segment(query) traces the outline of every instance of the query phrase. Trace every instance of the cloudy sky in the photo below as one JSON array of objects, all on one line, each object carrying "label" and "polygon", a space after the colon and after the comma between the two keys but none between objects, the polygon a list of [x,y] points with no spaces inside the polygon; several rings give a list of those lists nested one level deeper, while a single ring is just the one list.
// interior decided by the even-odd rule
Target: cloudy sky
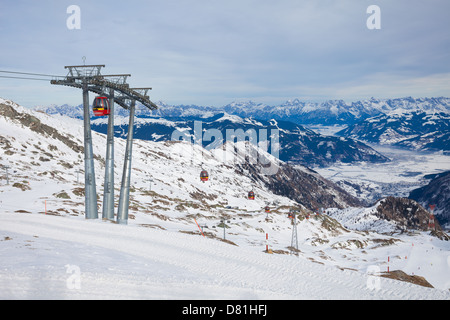
[{"label": "cloudy sky", "polygon": [[[348,102],[374,97],[378,98],[450,96],[450,1],[446,0],[235,0],[152,0],[142,1],[26,0],[5,1],[0,2],[0,70],[61,75],[67,75],[64,66],[83,64],[82,56],[86,57],[86,64],[105,64],[104,74],[130,73],[129,83],[133,87],[153,87],[150,99],[171,104],[191,104],[221,106],[231,102],[251,100],[272,105],[296,98],[317,102],[333,99],[342,99]],[[26,106],[58,104],[82,104],[81,90],[50,85],[43,81],[19,80],[0,78],[0,97],[10,99]],[[367,28],[367,20],[371,17],[366,8],[374,4],[380,8],[381,30]],[[68,29],[67,22],[73,15],[66,10],[71,4],[80,7],[80,29]],[[1,72],[0,76],[13,76]]]}]

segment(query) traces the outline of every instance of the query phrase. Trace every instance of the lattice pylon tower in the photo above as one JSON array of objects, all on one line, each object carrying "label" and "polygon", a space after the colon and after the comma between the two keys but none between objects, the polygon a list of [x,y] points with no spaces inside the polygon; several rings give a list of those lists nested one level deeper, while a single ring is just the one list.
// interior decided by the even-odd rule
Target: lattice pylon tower
[{"label": "lattice pylon tower", "polygon": [[294,216],[293,223],[292,233],[291,242],[291,246],[297,250],[298,250],[298,243],[297,230],[297,226],[296,219]]},{"label": "lattice pylon tower", "polygon": [[437,205],[429,205],[430,210],[430,214],[428,224],[428,229],[431,230],[436,230],[435,223],[434,210],[436,206]]},{"label": "lattice pylon tower", "polygon": [[291,242],[291,248],[296,248],[294,249],[298,250],[298,244],[297,227],[297,223],[296,214],[292,212],[291,211],[288,215],[288,216],[291,220],[292,227]]}]

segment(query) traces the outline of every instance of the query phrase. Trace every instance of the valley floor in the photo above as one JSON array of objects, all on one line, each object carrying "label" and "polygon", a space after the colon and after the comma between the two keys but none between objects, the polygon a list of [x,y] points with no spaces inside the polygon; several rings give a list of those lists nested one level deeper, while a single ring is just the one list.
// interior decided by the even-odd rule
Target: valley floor
[{"label": "valley floor", "polygon": [[359,198],[367,200],[368,204],[373,203],[379,199],[388,196],[407,197],[412,190],[424,186],[430,181],[422,178],[426,175],[439,173],[450,170],[450,156],[439,153],[430,153],[411,151],[387,146],[371,145],[371,147],[391,159],[391,162],[383,163],[368,163],[338,164],[323,168],[318,167],[313,169],[326,178],[336,183],[351,194]]}]

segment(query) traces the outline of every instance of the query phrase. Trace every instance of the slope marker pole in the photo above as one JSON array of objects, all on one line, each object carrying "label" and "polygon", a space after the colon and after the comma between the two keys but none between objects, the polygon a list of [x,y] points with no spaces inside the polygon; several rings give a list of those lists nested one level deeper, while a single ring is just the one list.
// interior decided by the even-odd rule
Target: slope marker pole
[{"label": "slope marker pole", "polygon": [[200,231],[204,238],[205,236],[202,230],[197,222],[195,218],[194,219],[195,223],[196,223],[198,228],[199,228]]}]

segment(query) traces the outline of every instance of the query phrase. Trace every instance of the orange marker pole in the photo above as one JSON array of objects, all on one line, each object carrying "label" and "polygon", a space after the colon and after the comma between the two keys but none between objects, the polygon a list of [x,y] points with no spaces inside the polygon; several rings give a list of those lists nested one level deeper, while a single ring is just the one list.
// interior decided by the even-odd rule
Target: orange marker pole
[{"label": "orange marker pole", "polygon": [[198,227],[202,235],[205,237],[205,236],[202,231],[195,218],[194,219],[194,220]]},{"label": "orange marker pole", "polygon": [[389,273],[390,272],[389,269],[389,264],[390,258],[388,255],[388,261],[387,272]]}]

